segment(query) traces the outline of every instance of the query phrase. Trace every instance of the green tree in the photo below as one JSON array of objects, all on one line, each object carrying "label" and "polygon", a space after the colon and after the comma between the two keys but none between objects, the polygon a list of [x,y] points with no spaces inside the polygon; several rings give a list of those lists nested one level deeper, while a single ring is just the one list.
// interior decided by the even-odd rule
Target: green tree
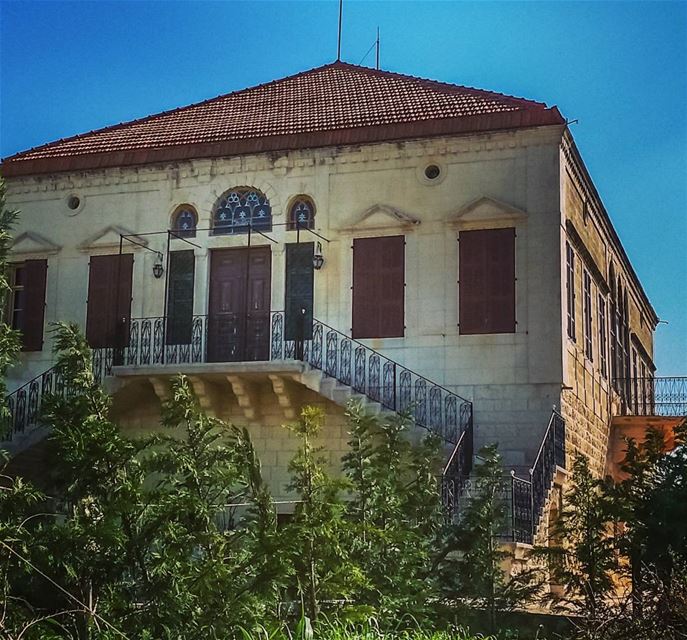
[{"label": "green tree", "polygon": [[437,562],[444,597],[452,599],[459,598],[474,608],[486,610],[491,631],[495,631],[498,612],[509,611],[532,599],[539,589],[540,582],[536,569],[524,570],[516,575],[506,576],[504,566],[513,554],[503,546],[501,536],[507,528],[509,512],[506,496],[507,486],[496,444],[481,448],[477,456],[479,461],[476,467],[474,485],[470,491],[470,497],[464,499],[465,505],[457,525],[450,527],[442,554]]},{"label": "green tree", "polygon": [[298,437],[300,442],[297,452],[289,464],[291,479],[287,489],[293,492],[298,499],[293,518],[283,531],[284,539],[288,541],[290,557],[303,608],[309,619],[315,622],[319,617],[321,600],[338,600],[351,598],[363,578],[360,569],[351,560],[347,543],[348,526],[344,518],[345,508],[340,495],[345,483],[330,476],[326,468],[326,459],[321,455],[322,447],[314,444],[322,428],[325,416],[318,407],[304,407],[297,423],[288,426]]},{"label": "green tree", "polygon": [[348,518],[352,524],[351,554],[356,564],[362,568],[367,579],[358,595],[359,600],[374,607],[383,619],[392,619],[403,613],[411,613],[417,617],[423,613],[429,600],[436,596],[436,588],[430,568],[442,522],[440,500],[437,478],[439,471],[439,449],[437,440],[430,436],[418,444],[412,444],[409,437],[410,419],[406,416],[373,416],[365,412],[359,403],[351,403],[347,411],[349,426],[349,451],[343,458],[343,469],[349,481],[350,500],[347,505]]},{"label": "green tree", "polygon": [[[52,618],[59,614],[62,636],[84,640],[117,634],[105,621],[132,637],[163,639],[167,638],[234,637],[239,624],[248,627],[274,615],[281,565],[271,557],[276,536],[276,518],[248,433],[203,414],[185,378],[174,379],[171,398],[162,411],[163,432],[148,438],[130,440],[108,419],[110,399],[96,383],[90,366],[91,354],[78,328],[62,324],[56,331],[57,368],[62,380],[69,380],[66,392],[46,399],[46,420],[52,427],[53,488],[62,506],[60,519],[44,519],[31,531],[30,562],[64,589],[66,593],[33,572],[19,580],[6,580],[8,593],[25,595],[26,608],[34,615]],[[234,510],[235,526],[223,526],[223,514]],[[35,628],[36,637],[48,638],[46,623]]]},{"label": "green tree", "polygon": [[687,636],[687,515],[687,420],[675,428],[674,450],[668,451],[663,432],[648,427],[644,441],[641,445],[631,438],[627,442],[627,452],[621,468],[625,475],[624,479],[608,488],[617,532],[617,545],[625,560],[621,565],[627,567],[631,586],[631,604],[633,620],[627,623],[638,633],[645,633],[647,637],[673,638]]},{"label": "green tree", "polygon": [[564,589],[562,596],[553,598],[555,605],[576,611],[583,619],[583,626],[589,634],[602,623],[608,614],[609,602],[614,593],[613,577],[618,568],[615,543],[610,526],[612,505],[603,481],[592,476],[586,456],[578,455],[574,461],[572,469],[572,484],[564,497],[564,505],[557,520],[552,526],[552,536],[550,546],[542,550],[549,558],[550,577]]},{"label": "green tree", "polygon": [[[7,369],[17,361],[20,350],[19,332],[12,330],[9,318],[4,317],[7,307],[7,297],[11,290],[8,280],[8,270],[7,265],[9,252],[12,242],[11,230],[20,212],[8,208],[6,202],[6,184],[0,177],[0,398],[4,399],[7,394],[6,381]],[[3,400],[0,404],[0,440],[2,440],[10,428],[8,408]]]}]

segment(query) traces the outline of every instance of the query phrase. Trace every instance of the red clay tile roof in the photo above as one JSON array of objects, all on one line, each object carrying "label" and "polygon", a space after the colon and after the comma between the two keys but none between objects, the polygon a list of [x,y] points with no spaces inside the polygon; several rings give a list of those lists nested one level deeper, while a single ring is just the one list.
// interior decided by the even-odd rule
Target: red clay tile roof
[{"label": "red clay tile roof", "polygon": [[414,138],[428,136],[565,123],[556,107],[549,108],[542,103],[481,90],[335,62],[299,74],[218,97],[196,104],[54,142],[6,158],[1,165],[5,176],[117,166],[193,158],[225,156],[247,153]]}]

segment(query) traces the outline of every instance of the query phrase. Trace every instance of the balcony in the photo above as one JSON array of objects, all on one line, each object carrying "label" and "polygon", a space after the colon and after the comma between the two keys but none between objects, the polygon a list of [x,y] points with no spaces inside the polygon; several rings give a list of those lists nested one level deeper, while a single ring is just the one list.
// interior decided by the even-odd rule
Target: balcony
[{"label": "balcony", "polygon": [[650,377],[645,378],[622,378],[614,380],[614,386],[620,398],[620,402],[617,415],[626,416],[647,416],[680,417],[687,416],[687,377]]},{"label": "balcony", "polygon": [[282,406],[294,408],[297,403],[289,401],[284,389],[294,383],[310,389],[343,406],[349,398],[360,398],[377,410],[410,414],[416,425],[438,435],[444,442],[455,445],[472,420],[472,404],[463,398],[318,320],[313,320],[312,329],[292,331],[283,310],[242,314],[224,314],[221,320],[202,315],[193,316],[192,322],[180,331],[168,317],[130,318],[119,347],[93,349],[93,367],[97,380],[110,383],[114,380],[148,379],[158,394],[159,383],[181,372],[216,385],[221,396],[227,381],[240,406],[247,406],[246,418],[252,416],[250,387],[269,381]]},{"label": "balcony", "polygon": [[606,472],[617,480],[625,478],[621,466],[627,448],[626,443],[629,438],[641,444],[644,440],[648,429],[659,431],[663,436],[665,449],[670,450],[676,446],[675,429],[687,416],[687,377],[657,377],[653,378],[624,378],[613,380],[617,396],[612,406],[612,410]]}]

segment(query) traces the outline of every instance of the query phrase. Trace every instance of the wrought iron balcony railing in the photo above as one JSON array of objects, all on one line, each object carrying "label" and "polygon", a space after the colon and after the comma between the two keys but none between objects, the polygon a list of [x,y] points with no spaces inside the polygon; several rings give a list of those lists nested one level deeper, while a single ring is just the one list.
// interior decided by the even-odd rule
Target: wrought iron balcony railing
[{"label": "wrought iron balcony railing", "polygon": [[635,378],[619,378],[614,380],[614,387],[621,397],[620,415],[653,416],[679,417],[687,415],[687,377],[639,377]]},{"label": "wrought iron balcony railing", "polygon": [[5,400],[5,413],[0,418],[0,442],[12,441],[16,436],[40,426],[41,410],[44,395],[51,393],[65,393],[67,387],[57,370],[53,367],[37,376],[8,395]]},{"label": "wrought iron balcony railing", "polygon": [[186,342],[172,344],[165,317],[131,319],[127,344],[120,348],[95,349],[93,353],[94,372],[99,380],[112,373],[112,366],[148,366],[171,364],[298,359],[392,411],[411,414],[416,424],[436,434],[449,443],[457,444],[461,434],[472,424],[472,403],[447,389],[322,322],[314,320],[311,338],[302,341],[286,340],[284,311],[250,313],[247,318],[235,313],[223,319],[195,315]]}]

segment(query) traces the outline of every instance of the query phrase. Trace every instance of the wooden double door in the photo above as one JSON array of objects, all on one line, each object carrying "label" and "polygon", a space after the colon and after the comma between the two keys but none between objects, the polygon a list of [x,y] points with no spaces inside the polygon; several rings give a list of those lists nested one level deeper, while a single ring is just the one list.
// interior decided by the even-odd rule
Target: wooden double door
[{"label": "wooden double door", "polygon": [[271,252],[269,247],[219,249],[211,251],[210,281],[207,338],[207,358],[209,362],[268,361],[270,350]]}]

